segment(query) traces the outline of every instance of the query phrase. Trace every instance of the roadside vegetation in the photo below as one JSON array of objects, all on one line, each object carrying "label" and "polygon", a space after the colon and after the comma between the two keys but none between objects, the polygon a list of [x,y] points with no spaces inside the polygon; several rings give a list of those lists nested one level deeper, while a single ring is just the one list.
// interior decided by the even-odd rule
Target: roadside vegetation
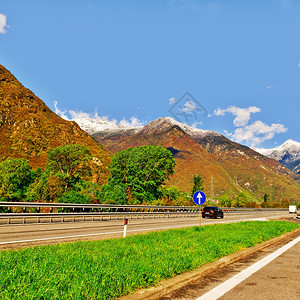
[{"label": "roadside vegetation", "polygon": [[[39,168],[33,170],[27,159],[0,158],[0,201],[58,202],[63,203],[95,203],[118,204],[133,204],[179,206],[185,206],[194,205],[192,198],[194,192],[200,190],[204,191],[204,180],[200,174],[191,175],[191,193],[181,191],[176,185],[166,186],[173,173],[176,162],[172,155],[171,151],[160,146],[144,146],[130,148],[119,152],[113,157],[109,166],[109,177],[107,172],[103,173],[102,162],[91,154],[90,150],[85,146],[74,144],[69,144],[48,150],[47,163],[43,170]],[[208,200],[205,205],[216,205],[215,200],[218,200],[217,205],[223,207],[250,207],[254,208],[263,207],[288,207],[291,203],[286,200],[274,203],[269,194],[265,193],[261,199],[254,199],[246,190],[236,195],[225,192],[213,201]],[[5,211],[2,207],[0,211]]]},{"label": "roadside vegetation", "polygon": [[156,284],[161,280],[169,278],[186,271],[190,271],[196,268],[230,254],[252,246],[297,228],[299,225],[290,222],[276,221],[256,222],[247,222],[213,225],[164,231],[132,236],[122,239],[118,239],[69,243],[0,252],[0,266],[1,270],[0,283],[0,299],[114,299],[122,295],[128,294],[138,289],[148,287]]}]

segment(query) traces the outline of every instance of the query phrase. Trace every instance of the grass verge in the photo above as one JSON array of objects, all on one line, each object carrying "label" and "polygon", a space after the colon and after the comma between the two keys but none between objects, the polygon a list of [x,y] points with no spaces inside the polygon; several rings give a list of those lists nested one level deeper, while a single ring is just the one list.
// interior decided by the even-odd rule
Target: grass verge
[{"label": "grass verge", "polygon": [[131,236],[125,239],[117,239],[59,244],[52,246],[40,246],[25,249],[0,252],[0,299],[113,299],[131,292],[137,289],[147,287],[186,271],[189,271],[227,255],[255,245],[272,238],[293,230],[300,226],[294,223],[279,221],[262,222],[256,221],[227,224],[223,224],[155,232],[139,235]]}]

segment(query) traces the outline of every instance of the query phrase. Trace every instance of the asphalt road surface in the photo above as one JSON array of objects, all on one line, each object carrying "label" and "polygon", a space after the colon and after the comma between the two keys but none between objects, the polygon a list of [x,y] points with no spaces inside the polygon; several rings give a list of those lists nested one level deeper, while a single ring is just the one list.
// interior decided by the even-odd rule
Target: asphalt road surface
[{"label": "asphalt road surface", "polygon": [[[117,221],[75,222],[77,223],[68,222],[64,223],[38,224],[0,225],[0,249],[12,249],[38,245],[44,245],[81,240],[95,240],[113,238],[119,238],[123,236],[123,220]],[[127,230],[127,236],[134,234],[140,234],[151,231],[167,230],[173,228],[180,228],[199,225],[199,217],[186,218],[170,218],[129,220]],[[277,219],[289,216],[288,212],[272,211],[268,212],[251,212],[243,213],[225,214],[224,219],[202,219],[202,225],[221,223],[235,222],[258,219],[260,220]]]}]

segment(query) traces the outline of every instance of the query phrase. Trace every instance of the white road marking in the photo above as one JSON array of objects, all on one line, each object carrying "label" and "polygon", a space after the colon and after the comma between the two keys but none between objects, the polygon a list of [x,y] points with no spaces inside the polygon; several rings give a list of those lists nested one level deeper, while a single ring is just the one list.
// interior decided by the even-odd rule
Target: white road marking
[{"label": "white road marking", "polygon": [[[36,232],[41,231],[62,230],[79,229],[86,229],[86,227],[77,226],[75,227],[70,227],[62,226],[64,227],[48,228],[43,228],[35,229]],[[35,223],[29,224],[31,223],[27,223],[25,224],[18,224],[8,225],[11,226],[22,226],[27,225],[25,226],[36,225],[38,226],[43,225],[51,225],[54,223]],[[146,221],[146,219],[128,219],[132,222],[130,223],[133,224],[136,226],[142,226],[148,223],[136,223],[136,221]],[[109,225],[110,224],[104,224],[109,226],[110,227],[115,226],[122,226],[124,220],[122,219],[120,220],[113,220],[110,222],[116,222],[120,221],[120,224],[113,224]],[[170,223],[170,221],[159,221],[159,223]],[[83,225],[96,225],[93,227],[95,227],[99,224],[87,224],[89,223]],[[185,222],[187,220],[178,220],[181,222]],[[71,223],[65,223],[65,225],[69,225]],[[7,234],[6,232],[2,234]],[[23,232],[26,233],[26,231]]]},{"label": "white road marking", "polygon": [[[0,246],[1,245],[30,242],[43,241],[61,239],[75,238],[92,236],[113,234],[122,233],[123,233],[123,230],[120,231],[108,232],[86,234],[80,235],[65,236],[53,237],[36,239],[26,240],[9,241],[5,242],[0,242]],[[154,230],[166,229],[179,228],[189,227],[193,226],[196,226],[200,223],[193,223],[185,225],[172,226],[153,228],[139,229],[131,230],[126,231],[128,232],[149,231]],[[219,224],[234,223],[241,222],[241,220],[236,220],[232,221],[221,221],[217,223],[202,224],[205,225]],[[253,221],[262,220],[260,219],[254,218],[256,219],[247,219],[242,221]]]},{"label": "white road marking", "polygon": [[[38,239],[25,240],[21,240],[4,242],[0,242],[0,245],[10,244],[19,243],[29,242],[42,241],[60,239],[64,239],[82,237],[92,236],[103,235],[112,234],[123,233],[123,230],[119,231],[111,232],[100,233],[96,233],[80,235],[66,236],[55,237]],[[195,224],[175,226],[169,227],[171,226],[166,227],[152,228],[141,229],[131,230],[127,230],[127,232],[147,231],[152,230],[167,229],[181,227],[188,227],[193,226],[198,224],[199,223],[195,223]]]},{"label": "white road marking", "polygon": [[213,289],[195,300],[212,300],[220,298],[222,296],[240,283],[259,270],[265,266],[276,258],[295,245],[300,241],[300,236],[276,251],[242,271],[234,276]]}]

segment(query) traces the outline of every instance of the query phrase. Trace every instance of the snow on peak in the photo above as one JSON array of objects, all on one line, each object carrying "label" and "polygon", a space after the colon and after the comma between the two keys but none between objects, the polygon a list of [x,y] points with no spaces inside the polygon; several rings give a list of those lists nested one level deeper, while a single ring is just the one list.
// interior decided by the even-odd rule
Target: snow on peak
[{"label": "snow on peak", "polygon": [[73,116],[72,120],[76,122],[80,127],[82,129],[91,135],[97,132],[105,130],[127,129],[136,128],[142,128],[142,123],[135,117],[131,117],[129,121],[124,118],[118,124],[118,120],[111,120],[111,121],[106,117],[100,117],[96,114],[93,116],[83,116],[79,117],[77,116]]},{"label": "snow on peak", "polygon": [[119,122],[115,119],[111,120],[105,116],[100,116],[96,113],[92,114],[81,111],[67,110],[62,110],[58,108],[58,102],[54,100],[55,113],[60,116],[64,119],[70,121],[75,121],[79,126],[83,130],[89,134],[93,134],[100,131],[107,130],[125,129],[136,128],[141,128],[145,124],[139,120],[139,119],[135,117],[131,117],[129,121],[124,118]]},{"label": "snow on peak", "polygon": [[218,133],[211,131],[207,130],[199,129],[195,127],[190,126],[184,123],[182,123],[170,117],[162,117],[149,123],[147,126],[153,126],[160,127],[163,123],[167,123],[172,126],[176,125],[178,126],[187,133],[193,137],[195,136],[202,135],[210,134],[219,135]]},{"label": "snow on peak", "polygon": [[110,121],[107,118],[95,116],[94,118],[88,117],[78,117],[72,118],[72,121],[74,121],[79,125],[81,129],[85,131],[89,134],[93,134],[97,132],[109,129],[117,129],[121,127],[118,125],[116,120]]},{"label": "snow on peak", "polygon": [[300,149],[300,143],[295,141],[291,139],[289,139],[280,146],[278,147],[287,148],[295,147]]},{"label": "snow on peak", "polygon": [[[80,128],[86,132],[91,135],[101,131],[114,130],[134,129],[139,130],[145,129],[147,132],[151,127],[151,131],[155,132],[160,131],[165,127],[169,125],[173,126],[176,125],[180,127],[181,129],[194,138],[198,138],[204,136],[208,134],[215,135],[219,135],[221,134],[212,131],[200,129],[188,125],[184,123],[179,122],[174,119],[170,117],[162,117],[147,124],[146,125],[137,118],[132,116],[128,122],[125,118],[119,122],[115,119],[111,120],[105,116],[99,116],[96,112],[94,115],[80,111],[68,110],[63,111],[58,108],[58,102],[54,100],[55,113],[57,114],[66,120],[70,121],[74,121],[78,124]],[[196,121],[194,125],[200,124],[198,123]]]},{"label": "snow on peak", "polygon": [[268,157],[273,158],[279,161],[283,159],[288,157],[288,161],[292,161],[300,158],[300,143],[293,140],[289,139],[281,145],[277,147],[269,149],[259,149],[257,148],[254,150]]}]

